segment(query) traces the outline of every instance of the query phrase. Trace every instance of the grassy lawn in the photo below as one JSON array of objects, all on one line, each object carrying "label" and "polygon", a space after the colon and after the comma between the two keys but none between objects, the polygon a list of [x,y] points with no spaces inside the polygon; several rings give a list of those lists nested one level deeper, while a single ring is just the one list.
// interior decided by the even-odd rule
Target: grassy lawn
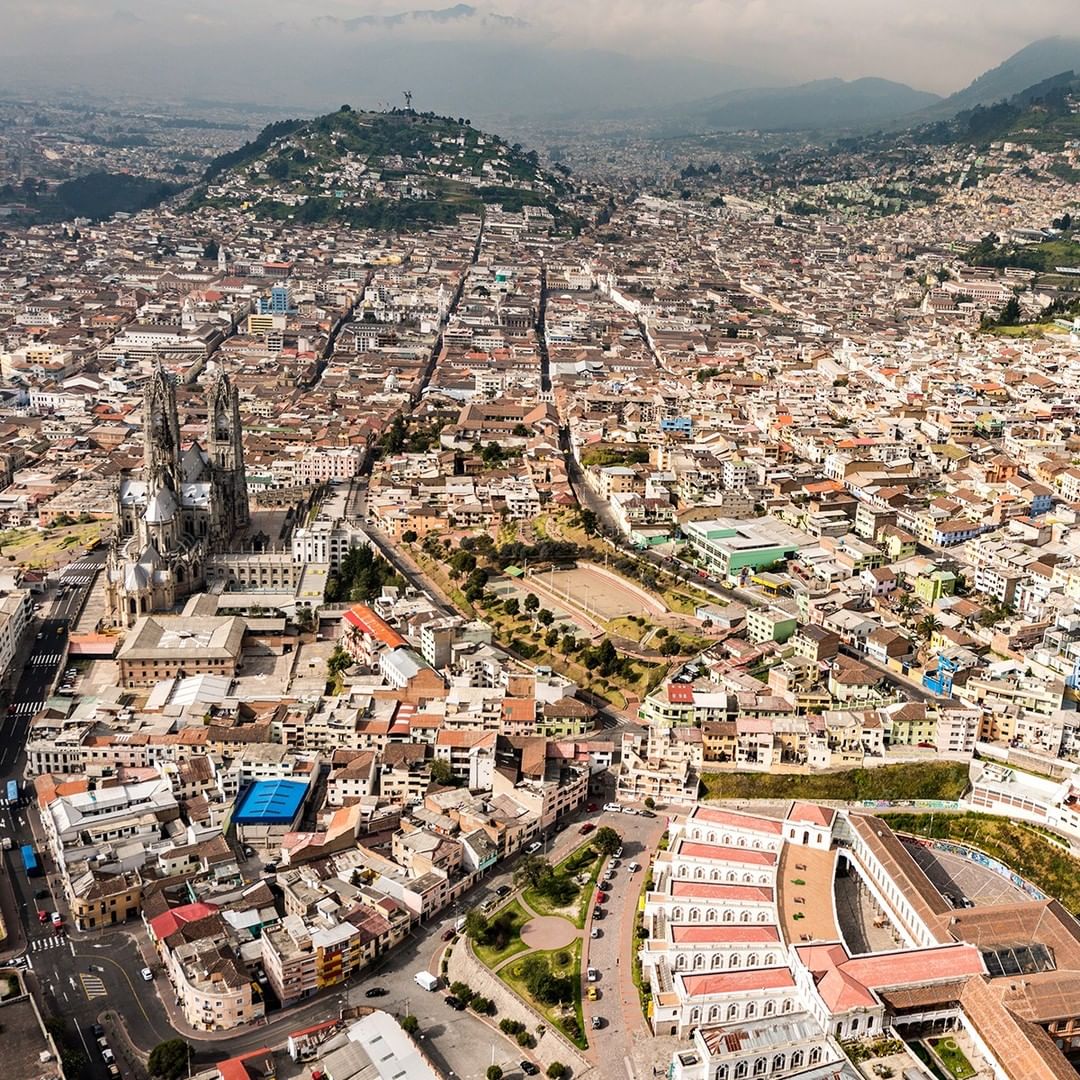
[{"label": "grassy lawn", "polygon": [[101,537],[102,524],[99,520],[85,523],[53,527],[40,531],[36,529],[11,529],[0,532],[0,554],[21,565],[37,569],[47,569],[65,560],[60,558],[70,549],[85,545]]},{"label": "grassy lawn", "polygon": [[966,1080],[975,1075],[976,1071],[952,1037],[947,1037],[935,1040],[931,1044],[939,1059],[955,1080]]},{"label": "grassy lawn", "polygon": [[[520,975],[520,960],[507,965],[497,973],[509,986],[553,1027],[560,1031],[582,1050],[587,1049],[588,1043],[585,1034],[581,996],[581,969],[582,941],[579,939],[564,949],[537,952],[528,954],[547,959],[555,976],[569,976],[574,987],[573,998],[570,1006],[576,1018],[579,1036],[575,1037],[564,1029],[560,1023],[564,1015],[562,1007],[545,1005],[535,1000]],[[568,958],[567,964],[558,964],[558,957],[565,954]]]},{"label": "grassy lawn", "polygon": [[[539,915],[553,915],[565,917],[580,929],[584,927],[595,884],[604,858],[596,853],[589,864],[576,862],[585,851],[594,851],[587,840],[553,868],[556,877],[572,881],[577,892],[569,904],[560,907],[535,888],[529,887],[523,894],[523,900]],[[577,874],[588,872],[588,881],[580,886],[574,879]]]},{"label": "grassy lawn", "polygon": [[916,835],[968,843],[1008,866],[1047,894],[1056,898],[1072,912],[1080,910],[1080,861],[1061,847],[1048,843],[1046,839],[1024,825],[1001,817],[972,813],[924,815],[889,813],[880,816],[895,830]]},{"label": "grassy lawn", "polygon": [[[520,930],[528,920],[528,916],[516,899],[510,904],[498,912],[490,922],[501,924],[502,929],[498,937],[493,936],[490,943],[473,942],[474,953],[487,967],[494,968],[502,961],[528,948],[520,936]],[[505,939],[505,944],[499,945],[499,938]]]},{"label": "grassy lawn", "polygon": [[761,773],[702,773],[704,799],[817,799],[851,801],[872,800],[958,799],[968,783],[968,766],[963,763],[929,761],[924,763],[890,765],[876,768],[804,775]]}]

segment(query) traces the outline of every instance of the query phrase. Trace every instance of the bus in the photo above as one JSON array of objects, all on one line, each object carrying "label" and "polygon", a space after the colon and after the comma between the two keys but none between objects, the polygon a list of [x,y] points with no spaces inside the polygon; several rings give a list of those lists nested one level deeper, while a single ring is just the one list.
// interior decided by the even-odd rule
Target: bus
[{"label": "bus", "polygon": [[16,806],[19,800],[19,786],[17,780],[8,780],[6,787],[6,798],[9,806]]},{"label": "bus", "polygon": [[37,875],[40,871],[38,860],[33,848],[31,844],[24,844],[20,850],[25,872],[28,878]]}]

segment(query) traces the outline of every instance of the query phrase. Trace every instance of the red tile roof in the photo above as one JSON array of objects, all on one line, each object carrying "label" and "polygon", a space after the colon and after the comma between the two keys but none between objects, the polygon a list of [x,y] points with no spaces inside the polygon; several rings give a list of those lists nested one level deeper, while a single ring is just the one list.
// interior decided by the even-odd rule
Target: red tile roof
[{"label": "red tile roof", "polygon": [[159,941],[170,936],[180,929],[184,924],[208,917],[219,910],[218,905],[201,902],[197,902],[171,909],[151,920],[150,927],[154,938]]},{"label": "red tile roof", "polygon": [[720,899],[773,902],[773,891],[772,887],[712,883],[689,881],[672,881],[671,894],[673,898],[688,898],[693,897],[709,899]]},{"label": "red tile roof", "polygon": [[739,971],[682,976],[687,997],[696,997],[793,987],[795,983],[791,972],[786,968],[746,969]]},{"label": "red tile roof", "polygon": [[727,826],[776,835],[780,835],[782,831],[782,823],[772,820],[726,810],[717,809],[698,805],[690,816],[694,821]]},{"label": "red tile roof", "polygon": [[711,859],[719,861],[740,863],[771,867],[777,863],[777,855],[771,852],[735,847],[727,847],[699,842],[682,840],[677,847],[678,853],[683,856]]},{"label": "red tile roof", "polygon": [[714,943],[760,943],[779,942],[780,938],[778,929],[772,925],[670,925],[672,941],[677,944]]}]

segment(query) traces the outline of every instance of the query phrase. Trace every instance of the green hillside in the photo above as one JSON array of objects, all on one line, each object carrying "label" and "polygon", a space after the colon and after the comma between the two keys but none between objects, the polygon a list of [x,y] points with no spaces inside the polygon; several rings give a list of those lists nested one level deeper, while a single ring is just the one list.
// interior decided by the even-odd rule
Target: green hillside
[{"label": "green hillside", "polygon": [[404,110],[362,113],[345,106],[336,112],[307,121],[282,121],[267,127],[256,139],[211,163],[192,205],[249,206],[258,217],[307,223],[338,222],[360,227],[393,229],[454,221],[463,212],[477,212],[486,204],[497,203],[510,212],[531,205],[544,207],[566,222],[565,201],[571,193],[566,177],[543,170],[535,153],[473,128],[469,121]]}]

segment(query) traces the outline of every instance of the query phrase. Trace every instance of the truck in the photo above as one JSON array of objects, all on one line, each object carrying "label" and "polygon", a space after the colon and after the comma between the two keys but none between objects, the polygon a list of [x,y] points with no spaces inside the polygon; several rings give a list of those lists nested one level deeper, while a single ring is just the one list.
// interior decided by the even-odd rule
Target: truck
[{"label": "truck", "polygon": [[414,974],[414,981],[420,986],[427,991],[435,991],[439,985],[439,979],[426,970],[421,970]]},{"label": "truck", "polygon": [[40,868],[37,857],[31,844],[25,844],[20,847],[20,852],[25,872],[28,878],[36,875],[40,872]]}]

